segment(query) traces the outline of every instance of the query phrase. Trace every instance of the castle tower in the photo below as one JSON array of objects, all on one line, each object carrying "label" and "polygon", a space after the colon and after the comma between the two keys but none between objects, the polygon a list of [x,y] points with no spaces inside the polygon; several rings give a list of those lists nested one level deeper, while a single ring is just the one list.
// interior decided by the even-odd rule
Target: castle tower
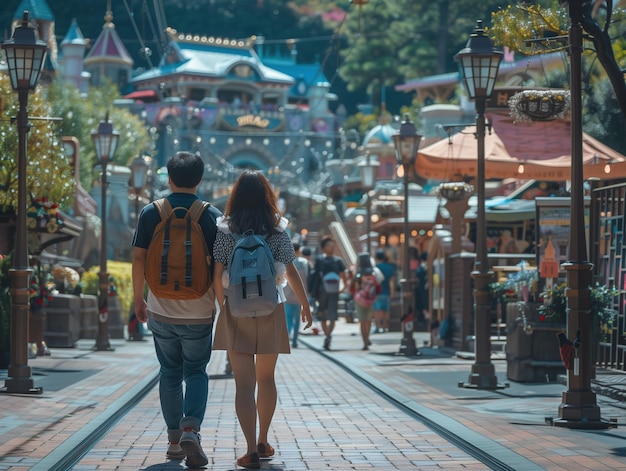
[{"label": "castle tower", "polygon": [[77,23],[76,19],[73,19],[67,34],[61,43],[62,56],[60,61],[62,66],[62,72],[64,80],[73,84],[83,93],[87,93],[89,74],[83,71],[84,63],[84,58],[87,47],[87,43]]},{"label": "castle tower", "polygon": [[110,6],[104,18],[105,22],[101,34],[99,35],[84,61],[84,69],[91,74],[91,85],[97,86],[103,84],[105,77],[108,77],[111,81],[117,85],[119,90],[122,91],[126,88],[130,78],[133,62],[131,57],[116,31],[113,22],[113,17]]}]

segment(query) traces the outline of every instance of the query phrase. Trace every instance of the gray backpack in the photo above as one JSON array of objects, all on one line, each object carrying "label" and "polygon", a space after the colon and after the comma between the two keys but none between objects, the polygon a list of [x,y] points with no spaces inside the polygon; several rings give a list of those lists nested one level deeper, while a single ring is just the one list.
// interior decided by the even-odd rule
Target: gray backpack
[{"label": "gray backpack", "polygon": [[227,293],[230,312],[233,316],[245,318],[262,316],[271,314],[276,308],[278,297],[276,285],[276,273],[273,255],[267,243],[265,236],[255,235],[251,229],[242,235],[233,234],[236,242],[229,263],[229,285]]}]

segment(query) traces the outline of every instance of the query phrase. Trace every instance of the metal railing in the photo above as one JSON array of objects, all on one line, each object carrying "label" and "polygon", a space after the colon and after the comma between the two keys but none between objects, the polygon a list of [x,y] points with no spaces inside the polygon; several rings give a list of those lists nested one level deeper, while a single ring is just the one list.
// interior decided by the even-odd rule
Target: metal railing
[{"label": "metal railing", "polygon": [[[612,286],[619,290],[626,290],[626,241],[624,240],[625,220],[626,183],[593,188],[591,206],[589,235],[590,259],[594,265],[594,284]],[[601,329],[601,338],[599,343],[597,363],[601,366],[626,371],[626,325],[625,312],[626,296],[622,294],[613,300],[612,308],[617,314],[612,326],[605,325]]]}]

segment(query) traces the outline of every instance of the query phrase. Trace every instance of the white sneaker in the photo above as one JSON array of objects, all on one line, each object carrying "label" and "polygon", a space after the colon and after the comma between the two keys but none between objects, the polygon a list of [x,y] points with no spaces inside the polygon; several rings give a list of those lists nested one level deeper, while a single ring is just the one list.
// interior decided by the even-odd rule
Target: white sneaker
[{"label": "white sneaker", "polygon": [[166,458],[173,460],[181,460],[185,458],[186,454],[178,442],[170,442],[166,454]]},{"label": "white sneaker", "polygon": [[181,437],[179,444],[186,456],[186,465],[189,467],[198,467],[208,465],[208,459],[202,448],[200,443],[201,439],[200,434],[190,429],[185,429]]}]

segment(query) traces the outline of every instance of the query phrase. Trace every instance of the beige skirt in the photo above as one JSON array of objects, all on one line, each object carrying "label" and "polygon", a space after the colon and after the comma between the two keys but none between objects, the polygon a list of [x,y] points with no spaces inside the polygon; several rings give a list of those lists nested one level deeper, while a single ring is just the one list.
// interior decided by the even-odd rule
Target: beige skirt
[{"label": "beige skirt", "polygon": [[213,344],[213,349],[220,350],[234,351],[243,353],[258,354],[290,353],[290,348],[283,303],[278,304],[274,312],[268,315],[254,318],[239,318],[231,315],[227,301],[218,315]]}]

